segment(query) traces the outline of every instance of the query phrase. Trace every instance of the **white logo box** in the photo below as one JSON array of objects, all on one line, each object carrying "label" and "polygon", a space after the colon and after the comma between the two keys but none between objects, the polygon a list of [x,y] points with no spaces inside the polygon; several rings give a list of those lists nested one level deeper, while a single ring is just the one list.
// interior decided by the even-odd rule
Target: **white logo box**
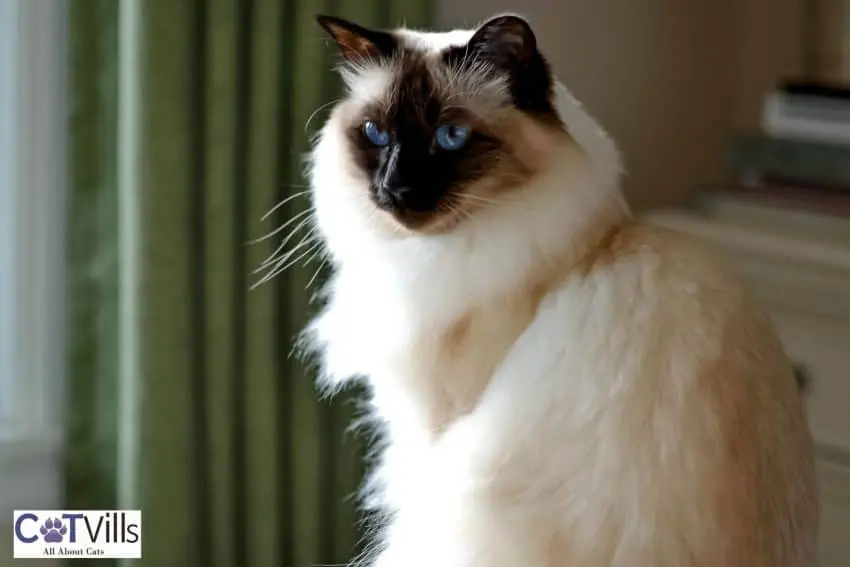
[{"label": "white logo box", "polygon": [[15,510],[13,517],[13,557],[47,559],[100,558],[104,559],[121,558],[140,559],[142,549],[142,519],[140,510]]}]

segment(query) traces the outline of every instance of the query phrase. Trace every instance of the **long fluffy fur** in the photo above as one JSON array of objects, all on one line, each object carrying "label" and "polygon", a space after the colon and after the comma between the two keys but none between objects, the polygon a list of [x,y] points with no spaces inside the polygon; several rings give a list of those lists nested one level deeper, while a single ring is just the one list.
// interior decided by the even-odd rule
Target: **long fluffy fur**
[{"label": "long fluffy fur", "polygon": [[[321,132],[312,155],[310,176],[317,223],[336,271],[325,292],[327,305],[308,330],[312,348],[319,354],[323,387],[333,389],[352,377],[368,377],[375,419],[386,425],[379,466],[367,484],[366,504],[386,515],[387,525],[372,561],[379,567],[805,567],[813,564],[817,509],[810,439],[790,366],[768,322],[725,269],[702,250],[677,236],[635,224],[620,194],[621,161],[613,143],[559,83],[555,105],[572,142],[557,146],[553,160],[526,185],[442,234],[390,234],[376,227],[375,212],[362,194],[364,182],[349,159],[338,106]],[[388,81],[386,69],[359,69],[348,74],[349,104],[381,94]],[[472,31],[426,34],[403,30],[402,35],[422,50],[465,44]]]}]

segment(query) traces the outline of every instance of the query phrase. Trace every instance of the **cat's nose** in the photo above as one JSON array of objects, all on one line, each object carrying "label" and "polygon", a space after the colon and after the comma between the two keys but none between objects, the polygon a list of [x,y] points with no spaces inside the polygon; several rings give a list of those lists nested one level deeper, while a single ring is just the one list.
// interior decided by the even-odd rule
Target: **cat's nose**
[{"label": "cat's nose", "polygon": [[401,162],[401,148],[397,143],[388,151],[377,176],[373,181],[373,193],[376,204],[381,208],[393,211],[404,209],[410,197],[410,186],[406,181]]},{"label": "cat's nose", "polygon": [[375,189],[375,202],[381,208],[393,211],[400,210],[405,208],[411,191],[409,187],[405,185],[381,185]]}]

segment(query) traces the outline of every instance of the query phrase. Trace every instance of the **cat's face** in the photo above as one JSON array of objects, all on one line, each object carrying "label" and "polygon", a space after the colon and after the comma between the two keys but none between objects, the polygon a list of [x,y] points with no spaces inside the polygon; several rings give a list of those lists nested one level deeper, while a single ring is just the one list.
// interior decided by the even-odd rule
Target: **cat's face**
[{"label": "cat's face", "polygon": [[318,147],[316,151],[343,152],[337,161],[325,159],[315,167],[335,167],[340,191],[354,194],[338,195],[339,199],[363,200],[375,220],[407,232],[446,232],[487,206],[496,206],[509,193],[519,188],[545,166],[554,148],[569,141],[553,104],[553,80],[546,62],[538,50],[533,31],[523,19],[513,16],[496,17],[464,37],[447,34],[421,34],[405,31],[389,32],[368,30],[345,20],[322,16],[317,19],[340,47],[344,62],[341,68],[348,95],[334,110],[322,136],[336,138],[334,149]]}]

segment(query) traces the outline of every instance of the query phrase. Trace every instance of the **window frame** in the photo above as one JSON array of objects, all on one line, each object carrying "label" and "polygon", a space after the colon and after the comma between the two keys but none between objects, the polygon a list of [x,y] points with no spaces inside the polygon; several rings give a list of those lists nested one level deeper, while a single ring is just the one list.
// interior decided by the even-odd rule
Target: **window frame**
[{"label": "window frame", "polygon": [[0,288],[0,317],[6,316],[0,339],[4,340],[3,353],[10,356],[0,368],[7,375],[0,377],[0,394],[5,396],[0,422],[0,526],[12,522],[12,509],[58,509],[62,499],[64,424],[65,338],[66,238],[68,91],[67,0],[8,0],[0,3],[0,198],[6,216],[0,220],[0,234],[13,244],[0,255],[1,268],[11,271],[11,287]]}]

